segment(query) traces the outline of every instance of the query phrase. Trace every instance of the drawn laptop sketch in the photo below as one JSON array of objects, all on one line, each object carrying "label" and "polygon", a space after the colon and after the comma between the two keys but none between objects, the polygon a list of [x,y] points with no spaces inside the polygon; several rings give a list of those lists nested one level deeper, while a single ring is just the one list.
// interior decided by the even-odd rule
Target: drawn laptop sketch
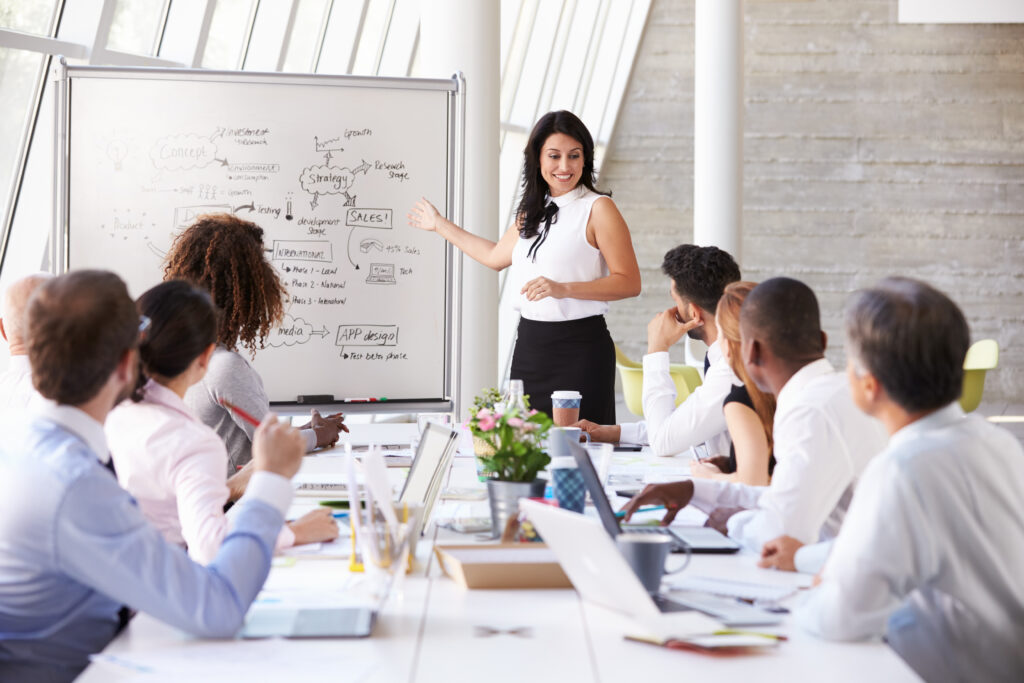
[{"label": "drawn laptop sketch", "polygon": [[395,264],[387,264],[371,263],[370,268],[370,273],[366,280],[367,284],[396,284],[395,273]]},{"label": "drawn laptop sketch", "polygon": [[[392,576],[377,606],[310,608],[293,608],[255,605],[250,611],[240,635],[244,638],[286,637],[291,638],[348,638],[369,636],[391,588]],[[423,432],[409,473],[400,497],[400,502],[421,504],[423,509],[418,528],[411,531],[410,539],[421,534],[437,498],[457,445],[458,433],[442,425],[428,423]]]},{"label": "drawn laptop sketch", "polygon": [[[632,533],[643,533],[666,534],[672,538],[673,542],[672,552],[685,552],[688,546],[692,553],[734,553],[740,549],[740,545],[714,528],[693,526],[673,526],[669,527],[634,525],[627,525],[626,529]],[[602,486],[597,472],[588,453],[579,444],[569,444],[585,484],[605,529],[612,538],[621,533],[622,529]]]},{"label": "drawn laptop sketch", "polygon": [[[700,612],[727,626],[762,626],[780,623],[780,617],[755,607],[739,603],[733,599],[692,592],[678,597],[649,594],[619,550],[614,540],[590,517],[535,501],[523,500],[519,506],[544,539],[582,599],[640,619],[648,619],[675,612]],[[707,633],[719,627],[715,621],[708,621]]]}]

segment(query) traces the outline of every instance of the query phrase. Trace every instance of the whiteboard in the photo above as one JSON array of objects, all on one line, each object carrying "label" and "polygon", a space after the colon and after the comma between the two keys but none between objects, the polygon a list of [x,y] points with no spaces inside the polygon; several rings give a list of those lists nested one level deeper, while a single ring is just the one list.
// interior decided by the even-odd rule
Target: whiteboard
[{"label": "whiteboard", "polygon": [[283,323],[273,330],[253,362],[273,403],[290,403],[312,395],[345,399],[380,398],[438,404],[451,399],[453,278],[451,248],[434,234],[409,228],[404,215],[420,196],[430,197],[443,212],[453,203],[452,92],[458,81],[228,74],[150,69],[135,70],[67,67],[64,183],[58,182],[58,199],[66,201],[64,261],[67,268],[104,268],[122,275],[134,298],[162,280],[164,259],[173,239],[205,212],[230,212],[263,227],[266,252],[290,294]]}]

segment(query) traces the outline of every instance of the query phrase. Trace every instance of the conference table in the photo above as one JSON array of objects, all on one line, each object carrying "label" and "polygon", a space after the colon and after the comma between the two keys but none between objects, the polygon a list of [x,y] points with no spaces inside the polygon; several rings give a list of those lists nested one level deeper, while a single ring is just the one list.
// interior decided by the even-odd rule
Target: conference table
[{"label": "conference table", "polygon": [[[820,641],[802,632],[784,614],[782,624],[769,630],[786,635],[789,640],[761,654],[720,657],[663,648],[623,639],[635,626],[628,617],[580,600],[573,589],[467,590],[445,575],[432,550],[435,544],[494,543],[482,534],[460,534],[438,524],[446,519],[487,516],[486,499],[465,500],[480,488],[469,440],[464,439],[431,522],[417,547],[415,569],[394,586],[370,638],[352,639],[203,640],[194,638],[147,615],[139,613],[79,678],[80,682],[244,680],[248,683],[317,680],[374,682],[531,681],[662,681],[686,676],[689,680],[748,680],[764,683],[825,679],[831,681],[915,681],[920,679],[883,642],[835,643]],[[348,570],[348,559],[296,548],[276,558],[258,602],[281,602],[297,606],[368,605],[370,578]],[[756,554],[743,552],[733,555],[694,555],[684,574],[777,585],[807,586],[808,577],[756,568]],[[648,453],[615,453],[612,477],[650,481],[668,481],[689,471],[686,458],[657,458]],[[353,425],[353,442],[402,443],[414,437],[416,425]],[[326,454],[306,456],[302,472],[340,472],[345,458]],[[290,516],[298,516],[319,504],[315,498],[296,496]],[[790,606],[800,599],[799,592],[781,604]],[[462,500],[444,500],[446,491]],[[401,471],[388,469],[400,481]]]}]

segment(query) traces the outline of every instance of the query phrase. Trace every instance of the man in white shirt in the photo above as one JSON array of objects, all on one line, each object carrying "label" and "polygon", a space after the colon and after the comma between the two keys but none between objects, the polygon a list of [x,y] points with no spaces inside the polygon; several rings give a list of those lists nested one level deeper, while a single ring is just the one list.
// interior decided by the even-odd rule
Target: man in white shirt
[{"label": "man in white shirt", "polygon": [[844,524],[824,568],[820,585],[810,593],[796,616],[804,629],[830,640],[853,640],[884,635],[893,649],[926,681],[1020,681],[1024,668],[1024,451],[1013,435],[974,415],[966,417],[957,402],[962,390],[962,364],[969,345],[969,328],[960,310],[948,297],[922,282],[893,277],[854,295],[846,311],[848,376],[854,400],[863,411],[879,419],[891,436],[887,448],[866,468]]},{"label": "man in white shirt", "polygon": [[47,273],[34,273],[14,281],[5,289],[0,307],[0,333],[8,343],[10,356],[8,369],[0,375],[0,414],[9,410],[20,410],[25,408],[35,393],[33,389],[27,342],[25,335],[25,313],[28,302],[34,292],[53,276]]},{"label": "man in white shirt", "polygon": [[[660,456],[674,456],[694,446],[707,442],[711,455],[728,455],[730,442],[723,411],[723,402],[733,386],[742,384],[723,357],[717,335],[715,312],[725,287],[741,278],[739,267],[730,254],[718,248],[683,244],[665,253],[662,270],[670,279],[670,293],[675,305],[653,317],[648,326],[648,351],[643,360],[643,388],[642,399],[645,421],[615,425],[598,425],[585,420],[577,423],[595,441],[649,443],[654,453]],[[704,381],[684,402],[676,407],[676,388],[670,373],[669,348],[680,341],[685,334],[709,346],[704,363]]]},{"label": "man in white shirt", "polygon": [[702,479],[648,486],[626,506],[627,516],[641,505],[660,502],[669,509],[662,523],[669,524],[680,509],[690,503],[710,514],[709,524],[724,531],[750,549],[759,551],[766,542],[784,534],[810,544],[836,536],[843,521],[855,483],[870,459],[884,448],[885,436],[879,424],[859,411],[852,401],[844,376],[835,372],[824,356],[827,336],[821,331],[818,304],[813,292],[804,283],[788,278],[773,278],[758,285],[744,301],[740,319],[742,359],[751,378],[760,389],[777,397],[773,434],[776,465],[769,487]]}]

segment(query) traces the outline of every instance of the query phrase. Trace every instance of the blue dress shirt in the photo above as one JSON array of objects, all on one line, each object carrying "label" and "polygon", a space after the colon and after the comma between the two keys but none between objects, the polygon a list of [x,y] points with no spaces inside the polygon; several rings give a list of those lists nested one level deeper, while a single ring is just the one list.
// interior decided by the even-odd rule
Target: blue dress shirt
[{"label": "blue dress shirt", "polygon": [[265,492],[286,485],[285,510],[291,493],[287,479],[265,473],[255,490],[242,498],[238,515],[217,556],[207,568],[191,561],[183,549],[167,543],[142,515],[136,503],[102,464],[108,458],[101,424],[74,408],[50,405],[30,419],[0,428],[4,437],[0,446],[0,680],[69,681],[88,664],[88,655],[102,650],[118,631],[118,610],[124,605],[148,613],[187,632],[204,637],[232,637],[239,629],[249,606],[261,588],[268,573],[274,544],[283,520],[282,498]]}]

